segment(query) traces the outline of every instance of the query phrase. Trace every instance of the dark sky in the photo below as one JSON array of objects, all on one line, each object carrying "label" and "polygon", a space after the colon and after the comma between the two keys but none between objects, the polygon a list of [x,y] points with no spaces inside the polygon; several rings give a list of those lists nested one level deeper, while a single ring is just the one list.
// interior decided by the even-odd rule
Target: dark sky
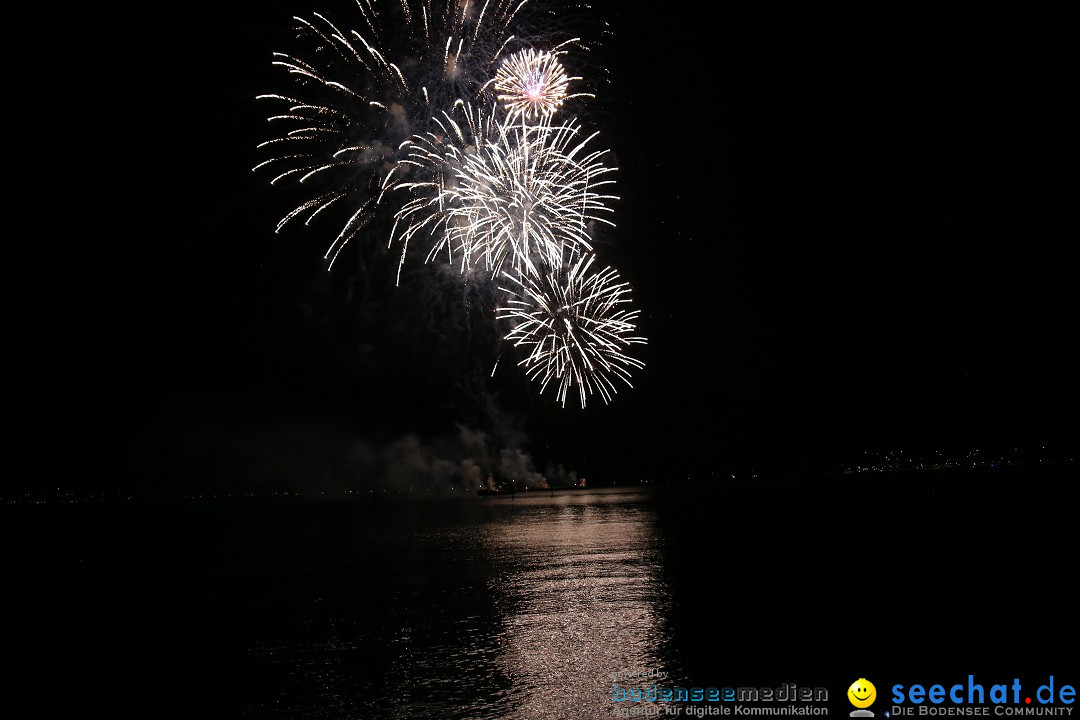
[{"label": "dark sky", "polygon": [[[249,475],[349,484],[349,454],[390,445],[413,432],[432,447],[460,439],[458,424],[489,435],[489,449],[518,448],[542,468],[555,462],[593,477],[656,476],[747,466],[827,465],[864,449],[1037,445],[1074,446],[1079,435],[1076,341],[1080,306],[1076,290],[1074,61],[1063,18],[1021,3],[911,4],[890,8],[854,3],[723,3],[702,16],[647,12],[609,1],[594,6],[613,31],[598,55],[611,74],[586,115],[618,158],[616,226],[597,250],[631,282],[649,345],[641,354],[648,366],[612,404],[562,409],[502,363],[496,380],[487,378],[497,350],[483,331],[433,322],[423,309],[445,302],[438,319],[461,318],[452,289],[396,290],[389,276],[357,277],[358,261],[327,274],[321,261],[331,227],[273,234],[288,199],[253,172],[266,112],[253,97],[279,88],[282,75],[270,68],[271,51],[291,49],[291,16],[325,9],[320,3],[242,3],[209,13],[184,5],[129,13],[88,6],[58,17],[44,7],[12,22],[33,40],[10,74],[8,261],[10,445],[12,487],[234,487]],[[325,10],[349,25],[347,2]]]}]

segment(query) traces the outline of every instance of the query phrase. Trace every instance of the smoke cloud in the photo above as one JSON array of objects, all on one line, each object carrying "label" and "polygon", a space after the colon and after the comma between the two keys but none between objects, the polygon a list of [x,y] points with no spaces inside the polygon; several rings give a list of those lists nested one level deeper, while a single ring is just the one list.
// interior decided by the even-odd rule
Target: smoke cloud
[{"label": "smoke cloud", "polygon": [[[185,490],[203,488],[223,492],[289,492],[340,495],[375,492],[445,494],[468,492],[514,483],[517,488],[541,489],[571,486],[579,481],[576,472],[557,464],[541,469],[523,445],[496,441],[485,431],[460,423],[441,436],[427,438],[410,432],[384,442],[357,436],[342,427],[327,427],[309,419],[273,422],[238,430],[219,429],[208,434],[206,427],[184,440],[173,454],[179,462],[170,470]],[[511,431],[504,434],[512,439],[518,434]]]}]

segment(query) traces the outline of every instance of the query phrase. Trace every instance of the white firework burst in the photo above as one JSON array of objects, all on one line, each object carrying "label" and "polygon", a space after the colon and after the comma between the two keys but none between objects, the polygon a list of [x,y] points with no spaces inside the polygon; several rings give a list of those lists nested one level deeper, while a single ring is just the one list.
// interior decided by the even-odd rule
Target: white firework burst
[{"label": "white firework burst", "polygon": [[500,65],[493,82],[497,97],[511,118],[520,117],[527,122],[550,116],[560,109],[568,98],[589,95],[584,93],[568,95],[570,82],[582,79],[568,76],[556,53],[531,49],[525,49],[512,54],[505,58]]},{"label": "white firework burst", "polygon": [[571,84],[583,79],[569,76],[563,63],[570,51],[588,48],[577,35],[541,27],[546,19],[567,22],[574,0],[537,14],[530,11],[538,0],[356,0],[360,23],[347,32],[322,14],[296,19],[301,49],[292,53],[275,53],[273,61],[292,82],[287,90],[258,97],[276,107],[268,118],[275,135],[258,146],[268,157],[254,169],[271,175],[271,184],[292,184],[301,200],[278,221],[278,231],[294,221],[336,216],[342,221],[325,255],[332,265],[342,251],[376,216],[390,227],[382,242],[401,244],[398,277],[410,247],[422,247],[427,262],[443,256],[462,273],[479,279],[485,292],[504,296],[494,319],[510,328],[505,337],[522,355],[520,366],[544,389],[553,384],[562,405],[574,390],[582,406],[596,393],[609,403],[619,381],[629,384],[631,372],[644,366],[627,352],[645,341],[636,331],[637,312],[628,309],[630,288],[613,269],[594,267],[593,239],[599,225],[611,226],[613,171],[608,150],[595,148],[596,132],[586,131],[576,118],[562,119],[568,100],[590,93],[569,94]]},{"label": "white firework burst", "polygon": [[581,407],[585,407],[588,397],[596,393],[608,404],[616,392],[616,380],[631,386],[631,371],[645,367],[644,363],[628,354],[629,347],[647,343],[637,330],[638,311],[629,309],[630,289],[613,268],[593,269],[595,255],[580,256],[572,262],[540,274],[513,272],[500,276],[500,288],[507,298],[496,311],[496,318],[512,326],[504,338],[524,354],[519,363],[530,379],[540,382],[541,392],[554,383],[557,400],[564,406],[571,391],[575,389]]},{"label": "white firework burst", "polygon": [[[253,169],[270,174],[272,184],[294,182],[305,198],[280,220],[277,230],[299,219],[306,224],[324,212],[341,213],[342,223],[325,256],[332,261],[369,219],[377,204],[378,191],[388,171],[397,166],[403,141],[432,129],[431,120],[460,99],[494,101],[489,85],[502,57],[523,43],[542,42],[536,22],[531,17],[529,0],[444,0],[399,0],[392,2],[357,0],[360,21],[355,29],[345,29],[322,14],[295,18],[298,51],[273,54],[273,64],[285,70],[291,83],[286,91],[259,95],[259,99],[275,106],[268,119],[276,133],[257,147],[268,156]],[[574,40],[562,40],[559,46],[574,46]]]},{"label": "white firework burst", "polygon": [[458,264],[463,273],[477,268],[496,275],[507,262],[512,268],[535,273],[539,267],[559,266],[565,258],[592,252],[591,234],[596,223],[615,225],[608,217],[615,195],[608,193],[614,167],[605,163],[608,150],[591,150],[596,133],[586,135],[575,121],[557,124],[545,120],[536,125],[520,125],[462,106],[466,120],[460,123],[447,113],[439,122],[440,131],[412,139],[404,164],[417,165],[430,180],[389,182],[387,190],[408,191],[412,196],[397,213],[392,239],[402,242],[402,263],[410,242],[417,237],[430,239],[429,260],[441,254]]}]

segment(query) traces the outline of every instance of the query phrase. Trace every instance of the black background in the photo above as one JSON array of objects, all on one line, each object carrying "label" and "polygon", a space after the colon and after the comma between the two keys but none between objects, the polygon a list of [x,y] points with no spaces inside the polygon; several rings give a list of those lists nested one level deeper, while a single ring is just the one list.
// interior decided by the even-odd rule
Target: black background
[{"label": "black background", "polygon": [[640,353],[647,366],[612,404],[563,409],[503,363],[495,380],[486,379],[497,350],[480,335],[410,325],[409,305],[386,279],[368,305],[349,295],[356,263],[327,272],[321,257],[334,228],[317,226],[275,235],[274,224],[292,206],[253,169],[268,131],[256,95],[277,89],[284,75],[270,66],[272,51],[290,49],[292,16],[322,9],[279,2],[204,8],[22,10],[13,25],[31,39],[9,73],[8,307],[12,490],[119,485],[140,490],[213,483],[227,461],[234,479],[249,470],[232,450],[237,443],[288,445],[296,457],[333,455],[349,438],[385,442],[411,432],[435,438],[462,422],[533,455],[538,467],[555,462],[607,481],[777,468],[833,468],[868,449],[1075,447],[1077,413],[1075,256],[1071,178],[1076,152],[1066,18],[1017,3],[909,4],[892,8],[839,3],[732,3],[703,10],[596,5],[612,33],[594,55],[609,72],[586,116],[618,159],[616,227],[597,249],[632,285],[648,346]]},{"label": "black background", "polygon": [[[256,96],[281,86],[270,53],[292,47],[291,17],[325,9],[305,3],[21,8],[7,17],[20,42],[6,73],[7,187],[5,294],[8,309],[5,491],[183,492],[248,489],[270,480],[308,489],[364,486],[340,461],[357,442],[376,448],[413,433],[436,445],[462,424],[488,432],[494,445],[527,451],[539,469],[558,462],[599,482],[760,473],[762,482],[658,506],[671,538],[669,572],[682,609],[671,617],[686,665],[701,682],[826,684],[836,713],[846,711],[841,688],[864,676],[886,697],[889,683],[1009,682],[1017,674],[1032,689],[1052,674],[1074,683],[1075,623],[1068,621],[1073,478],[1022,471],[949,484],[931,476],[845,476],[825,486],[765,482],[768,471],[834,470],[867,451],[1042,451],[1069,458],[1079,436],[1076,336],[1074,47],[1069,18],[1030,4],[1001,2],[880,4],[767,2],[641,7],[605,1],[594,8],[612,32],[594,55],[608,71],[587,114],[618,161],[616,228],[597,249],[634,286],[648,365],[612,404],[563,409],[507,367],[488,380],[496,349],[481,329],[418,322],[428,295],[394,289],[389,254],[372,263],[368,297],[355,292],[358,260],[350,255],[331,275],[320,258],[334,229],[315,226],[275,235],[274,224],[293,205],[253,169],[268,128]],[[228,514],[194,528],[185,507],[115,505],[102,515],[16,513],[3,527],[19,556],[11,586],[23,589],[18,624],[29,639],[9,655],[24,666],[28,695],[80,709],[119,697],[152,713],[167,705],[204,714],[247,702],[239,619],[254,622],[264,588],[232,565],[238,548],[297,522],[294,505],[234,526]],[[325,11],[348,18],[347,2]]]}]

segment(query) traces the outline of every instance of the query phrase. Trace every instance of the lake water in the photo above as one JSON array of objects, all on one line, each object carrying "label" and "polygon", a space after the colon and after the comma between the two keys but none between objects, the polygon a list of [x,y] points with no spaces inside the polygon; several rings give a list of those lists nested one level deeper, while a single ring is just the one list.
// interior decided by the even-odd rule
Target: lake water
[{"label": "lake water", "polygon": [[10,678],[39,717],[103,710],[110,717],[355,718],[602,718],[627,705],[613,701],[613,673],[654,673],[653,679],[619,680],[619,687],[755,685],[829,688],[832,715],[846,714],[844,691],[858,677],[926,682],[978,673],[1026,677],[1076,672],[1076,636],[1070,576],[1075,573],[1075,485],[1061,479],[1016,485],[977,480],[884,482],[845,479],[827,490],[791,483],[688,492],[607,489],[498,498],[468,497],[246,500],[5,508],[5,541],[19,550],[7,573],[18,599],[11,614]]}]

